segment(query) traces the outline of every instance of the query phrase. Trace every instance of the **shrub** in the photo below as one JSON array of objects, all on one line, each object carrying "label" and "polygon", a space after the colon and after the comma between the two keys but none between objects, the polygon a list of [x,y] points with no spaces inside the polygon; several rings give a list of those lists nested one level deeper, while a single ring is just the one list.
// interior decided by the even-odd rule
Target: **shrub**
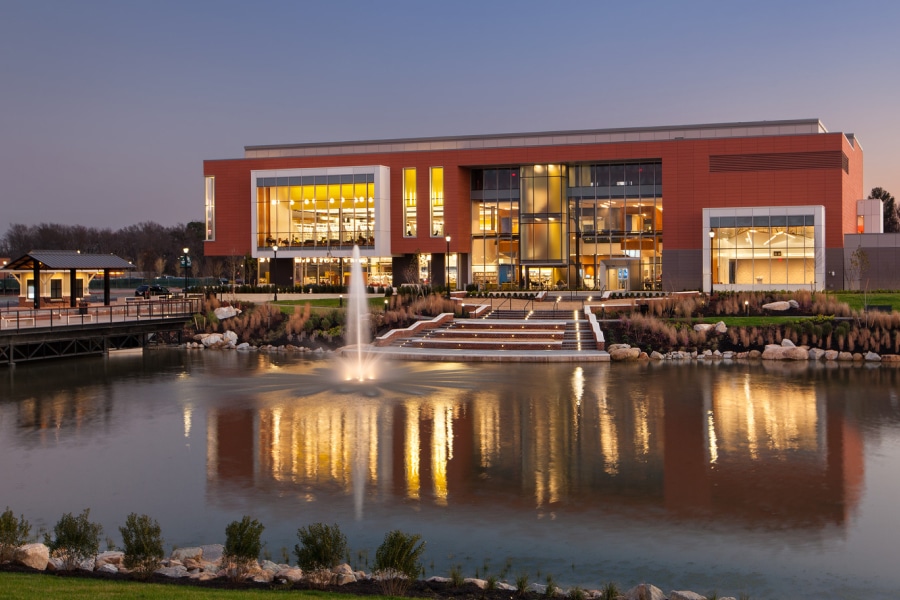
[{"label": "shrub", "polygon": [[600,596],[601,600],[617,600],[619,597],[619,590],[617,585],[613,582],[609,582],[602,588]]},{"label": "shrub", "polygon": [[139,515],[132,513],[126,517],[125,526],[118,528],[123,538],[124,552],[124,564],[128,569],[133,569],[139,577],[147,577],[158,568],[164,555],[163,544],[161,536],[161,529],[157,521],[146,515]]},{"label": "shrub", "polygon": [[30,534],[31,527],[28,521],[22,515],[17,519],[12,511],[7,507],[0,517],[0,564],[13,560],[16,549],[27,542]]},{"label": "shrub", "polygon": [[244,515],[241,521],[232,521],[226,528],[226,540],[223,555],[223,559],[228,577],[234,580],[242,579],[249,571],[251,566],[256,564],[262,547],[261,536],[264,526],[256,520]]},{"label": "shrub", "polygon": [[329,570],[338,565],[347,553],[347,539],[337,524],[331,526],[320,523],[315,523],[298,530],[297,534],[301,544],[295,545],[294,552],[297,558],[299,566],[305,571],[316,573],[310,581],[323,587],[331,578]]},{"label": "shrub", "polygon": [[399,530],[393,530],[386,534],[384,540],[376,551],[374,569],[379,578],[382,591],[385,595],[394,596],[401,596],[405,595],[411,583],[422,571],[420,560],[425,545],[419,534],[407,534]]},{"label": "shrub", "polygon": [[49,548],[52,554],[63,559],[67,570],[73,570],[89,559],[95,557],[99,551],[100,539],[102,528],[101,524],[89,522],[89,509],[85,509],[79,516],[75,517],[70,513],[65,513],[54,527],[54,535],[55,539],[51,539],[50,534],[45,534],[45,543]]},{"label": "shrub", "polygon": [[569,600],[586,600],[586,594],[584,590],[577,585],[569,590],[568,596]]},{"label": "shrub", "polygon": [[528,573],[522,573],[516,577],[516,581],[515,582],[517,595],[521,597],[527,593],[528,587]]},{"label": "shrub", "polygon": [[464,583],[464,577],[462,573],[461,565],[455,565],[451,566],[449,576],[450,582],[453,587],[461,587]]},{"label": "shrub", "polygon": [[544,593],[544,597],[551,598],[557,594],[558,588],[552,575],[548,574],[546,578],[546,587]]}]

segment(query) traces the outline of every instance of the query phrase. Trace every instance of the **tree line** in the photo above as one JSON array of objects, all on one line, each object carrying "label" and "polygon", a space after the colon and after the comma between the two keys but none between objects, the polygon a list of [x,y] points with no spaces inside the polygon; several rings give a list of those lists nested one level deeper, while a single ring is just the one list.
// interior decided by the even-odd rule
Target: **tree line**
[{"label": "tree line", "polygon": [[205,259],[203,255],[204,225],[201,221],[166,227],[154,222],[143,222],[118,229],[100,228],[54,223],[43,223],[36,225],[11,224],[0,240],[0,255],[15,259],[33,250],[66,250],[92,254],[114,254],[131,262],[140,271],[147,275],[160,276],[164,274],[181,275],[179,259],[185,247],[189,248],[193,276],[220,276],[223,267],[220,260]]}]

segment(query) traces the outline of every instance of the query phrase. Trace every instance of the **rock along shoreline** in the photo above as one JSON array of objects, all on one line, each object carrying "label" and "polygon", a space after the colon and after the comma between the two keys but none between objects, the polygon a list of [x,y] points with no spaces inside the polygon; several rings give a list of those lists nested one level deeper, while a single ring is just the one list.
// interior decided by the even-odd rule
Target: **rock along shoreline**
[{"label": "rock along shoreline", "polygon": [[[175,549],[168,558],[162,560],[149,581],[156,583],[166,582],[222,588],[287,588],[302,590],[325,588],[337,592],[364,595],[379,595],[379,575],[354,569],[348,564],[341,564],[327,572],[328,584],[322,586],[322,572],[305,572],[299,567],[267,560],[251,562],[240,581],[236,581],[223,563],[224,546],[219,543],[200,546]],[[431,577],[411,585],[409,595],[416,597],[449,598],[507,599],[517,597],[532,600],[538,597],[606,599],[608,590],[575,588],[567,589],[532,583],[523,591],[504,580],[494,583],[478,578],[465,578],[461,583],[445,577]],[[124,552],[114,550],[102,552],[78,565],[75,571],[67,571],[64,559],[52,556],[48,546],[40,542],[26,544],[17,548],[12,563],[0,566],[0,570],[12,570],[128,580],[138,580],[134,572],[124,567]],[[707,600],[706,596],[687,590],[672,590],[667,594],[650,583],[640,583],[614,596],[618,600]],[[737,600],[728,596],[717,596],[718,600]]]}]

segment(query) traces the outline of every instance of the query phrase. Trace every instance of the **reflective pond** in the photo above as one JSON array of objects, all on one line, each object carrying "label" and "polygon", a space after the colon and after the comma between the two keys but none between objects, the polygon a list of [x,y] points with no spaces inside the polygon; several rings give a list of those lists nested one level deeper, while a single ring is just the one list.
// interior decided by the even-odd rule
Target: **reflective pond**
[{"label": "reflective pond", "polygon": [[368,570],[384,534],[393,528],[421,534],[426,542],[425,575],[447,575],[457,565],[465,576],[499,576],[512,582],[523,572],[534,582],[597,588],[612,580],[624,589],[644,580],[663,588],[755,598],[896,598],[900,585],[896,561],[900,547],[900,368],[771,363],[659,364],[489,364],[383,363],[377,381],[360,384],[339,381],[337,360],[233,352],[189,352],[169,349],[21,366],[0,373],[0,503],[48,530],[62,514],[88,508],[115,545],[128,512],[146,513],[160,522],[167,547],[223,542],[225,525],[247,513],[264,523],[265,553],[278,562],[292,558],[298,528],[315,522],[338,523],[349,539],[351,565]]}]

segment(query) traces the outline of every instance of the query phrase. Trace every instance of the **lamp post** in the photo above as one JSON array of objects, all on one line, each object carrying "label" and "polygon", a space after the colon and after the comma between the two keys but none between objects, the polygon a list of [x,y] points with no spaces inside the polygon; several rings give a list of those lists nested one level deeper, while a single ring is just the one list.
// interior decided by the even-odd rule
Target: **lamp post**
[{"label": "lamp post", "polygon": [[184,288],[183,292],[186,297],[188,288],[188,269],[190,264],[189,253],[189,248],[184,246],[183,251],[182,264],[184,268]]},{"label": "lamp post", "polygon": [[446,266],[446,276],[447,298],[450,299],[450,265],[449,261],[450,249],[451,236],[447,235],[445,238],[447,246],[445,258]]},{"label": "lamp post", "polygon": [[276,274],[277,256],[278,245],[273,245],[273,260],[270,266],[270,275],[274,288],[274,297],[273,301],[276,302],[278,301],[277,292]]},{"label": "lamp post", "polygon": [[749,301],[745,299],[744,304],[745,308],[746,316],[749,317]]},{"label": "lamp post", "polygon": [[713,242],[715,235],[715,230],[710,229],[709,233],[710,243],[710,297],[713,293],[714,279],[714,261],[713,246]]}]

